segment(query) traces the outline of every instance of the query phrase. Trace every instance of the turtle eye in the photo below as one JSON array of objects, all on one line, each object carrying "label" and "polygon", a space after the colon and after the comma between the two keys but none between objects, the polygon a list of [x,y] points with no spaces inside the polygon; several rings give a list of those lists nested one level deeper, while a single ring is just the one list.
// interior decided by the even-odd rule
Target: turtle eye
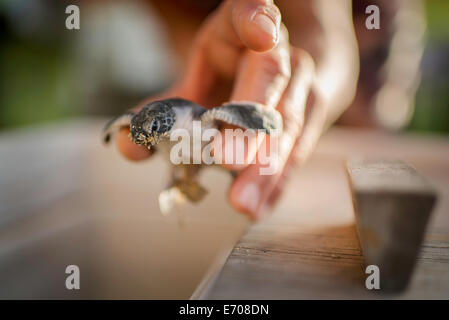
[{"label": "turtle eye", "polygon": [[151,124],[151,130],[152,132],[157,131],[159,130],[160,126],[159,122],[155,120],[153,120]]}]

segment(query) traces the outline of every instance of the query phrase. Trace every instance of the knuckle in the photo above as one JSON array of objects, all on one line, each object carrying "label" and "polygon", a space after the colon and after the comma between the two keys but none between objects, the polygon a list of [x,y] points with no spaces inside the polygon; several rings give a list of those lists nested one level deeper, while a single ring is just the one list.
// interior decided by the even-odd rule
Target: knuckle
[{"label": "knuckle", "polygon": [[301,73],[308,73],[313,74],[315,70],[315,63],[313,58],[310,53],[303,49],[295,48],[294,49],[292,53],[292,60],[295,61],[296,67],[297,65],[296,69],[300,70]]},{"label": "knuckle", "polygon": [[274,77],[278,77],[285,81],[289,80],[291,76],[291,70],[289,61],[283,57],[281,53],[270,53],[265,56],[264,62],[264,66],[265,72]]}]

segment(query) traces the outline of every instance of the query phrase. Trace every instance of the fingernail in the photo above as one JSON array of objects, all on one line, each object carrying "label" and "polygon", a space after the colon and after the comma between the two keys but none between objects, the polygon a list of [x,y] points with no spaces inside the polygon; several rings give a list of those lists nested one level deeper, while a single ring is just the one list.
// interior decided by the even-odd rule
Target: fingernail
[{"label": "fingernail", "polygon": [[272,36],[274,42],[278,41],[277,40],[277,28],[276,24],[271,17],[262,12],[257,12],[254,16],[252,20],[255,23],[266,33]]},{"label": "fingernail", "polygon": [[255,214],[259,203],[260,195],[260,191],[258,186],[254,183],[248,183],[243,189],[238,198],[240,206],[241,206],[247,210],[251,213]]}]

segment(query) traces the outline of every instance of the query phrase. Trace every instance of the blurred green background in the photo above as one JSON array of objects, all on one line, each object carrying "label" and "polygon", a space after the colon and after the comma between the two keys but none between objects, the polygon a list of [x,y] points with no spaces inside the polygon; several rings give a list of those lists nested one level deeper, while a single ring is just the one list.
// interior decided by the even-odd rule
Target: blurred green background
[{"label": "blurred green background", "polygon": [[438,1],[426,0],[427,36],[426,48],[422,63],[422,80],[416,96],[415,112],[408,129],[414,131],[424,131],[449,132],[449,30],[449,1]]},{"label": "blurred green background", "polygon": [[[2,0],[0,10],[1,35],[0,46],[0,75],[1,79],[0,96],[0,129],[8,128],[52,121],[73,116],[80,114],[76,107],[79,102],[77,92],[77,79],[73,76],[76,66],[71,62],[62,36],[51,30],[45,35],[45,26],[37,34],[14,24],[15,17],[6,17],[13,3]],[[24,28],[33,28],[38,21]],[[30,12],[30,22],[36,18]],[[34,6],[30,6],[31,11]]]},{"label": "blurred green background", "polygon": [[[97,52],[80,53],[83,43],[83,31],[70,31],[60,27],[67,15],[55,14],[62,12],[69,3],[64,1],[15,1],[2,0],[0,6],[0,27],[1,31],[0,50],[0,130],[17,127],[43,123],[86,115],[105,115],[114,114],[136,103],[141,99],[162,89],[170,83],[170,72],[160,68],[159,73],[169,75],[164,78],[159,77],[145,78],[145,74],[154,74],[155,66],[160,66],[167,62],[156,60],[146,66],[143,71],[144,75],[137,79],[132,78],[140,68],[129,66],[131,61],[118,62],[103,53],[116,50],[104,38],[110,37],[109,33],[99,34],[100,42],[104,42],[103,48]],[[417,131],[449,132],[449,58],[449,1],[432,1],[425,1],[427,22],[426,47],[421,66],[422,78],[416,97],[416,103],[414,115],[406,130]],[[114,71],[114,65],[124,65],[121,71]],[[89,24],[89,17],[82,16],[83,23]],[[146,85],[126,86],[138,82]],[[101,30],[102,25],[89,25]],[[51,10],[46,10],[51,2]]]}]

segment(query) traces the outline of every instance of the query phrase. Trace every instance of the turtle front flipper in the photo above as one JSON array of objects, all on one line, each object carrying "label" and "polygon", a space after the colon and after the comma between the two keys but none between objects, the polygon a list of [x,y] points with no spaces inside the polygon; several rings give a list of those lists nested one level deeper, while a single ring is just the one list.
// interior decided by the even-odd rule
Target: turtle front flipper
[{"label": "turtle front flipper", "polygon": [[117,132],[121,129],[126,127],[129,128],[131,123],[131,119],[137,114],[131,111],[127,112],[114,118],[107,123],[104,129],[103,140],[106,144],[107,143],[111,140],[111,136]]},{"label": "turtle front flipper", "polygon": [[276,109],[269,107],[265,107],[255,102],[249,102],[242,101],[238,102],[231,102],[218,107],[212,108],[203,113],[201,117],[202,124],[206,127],[212,122],[222,122],[240,127],[245,129],[260,130],[264,130],[267,134],[271,134],[274,130],[278,130],[282,131],[283,127],[282,117]]}]

